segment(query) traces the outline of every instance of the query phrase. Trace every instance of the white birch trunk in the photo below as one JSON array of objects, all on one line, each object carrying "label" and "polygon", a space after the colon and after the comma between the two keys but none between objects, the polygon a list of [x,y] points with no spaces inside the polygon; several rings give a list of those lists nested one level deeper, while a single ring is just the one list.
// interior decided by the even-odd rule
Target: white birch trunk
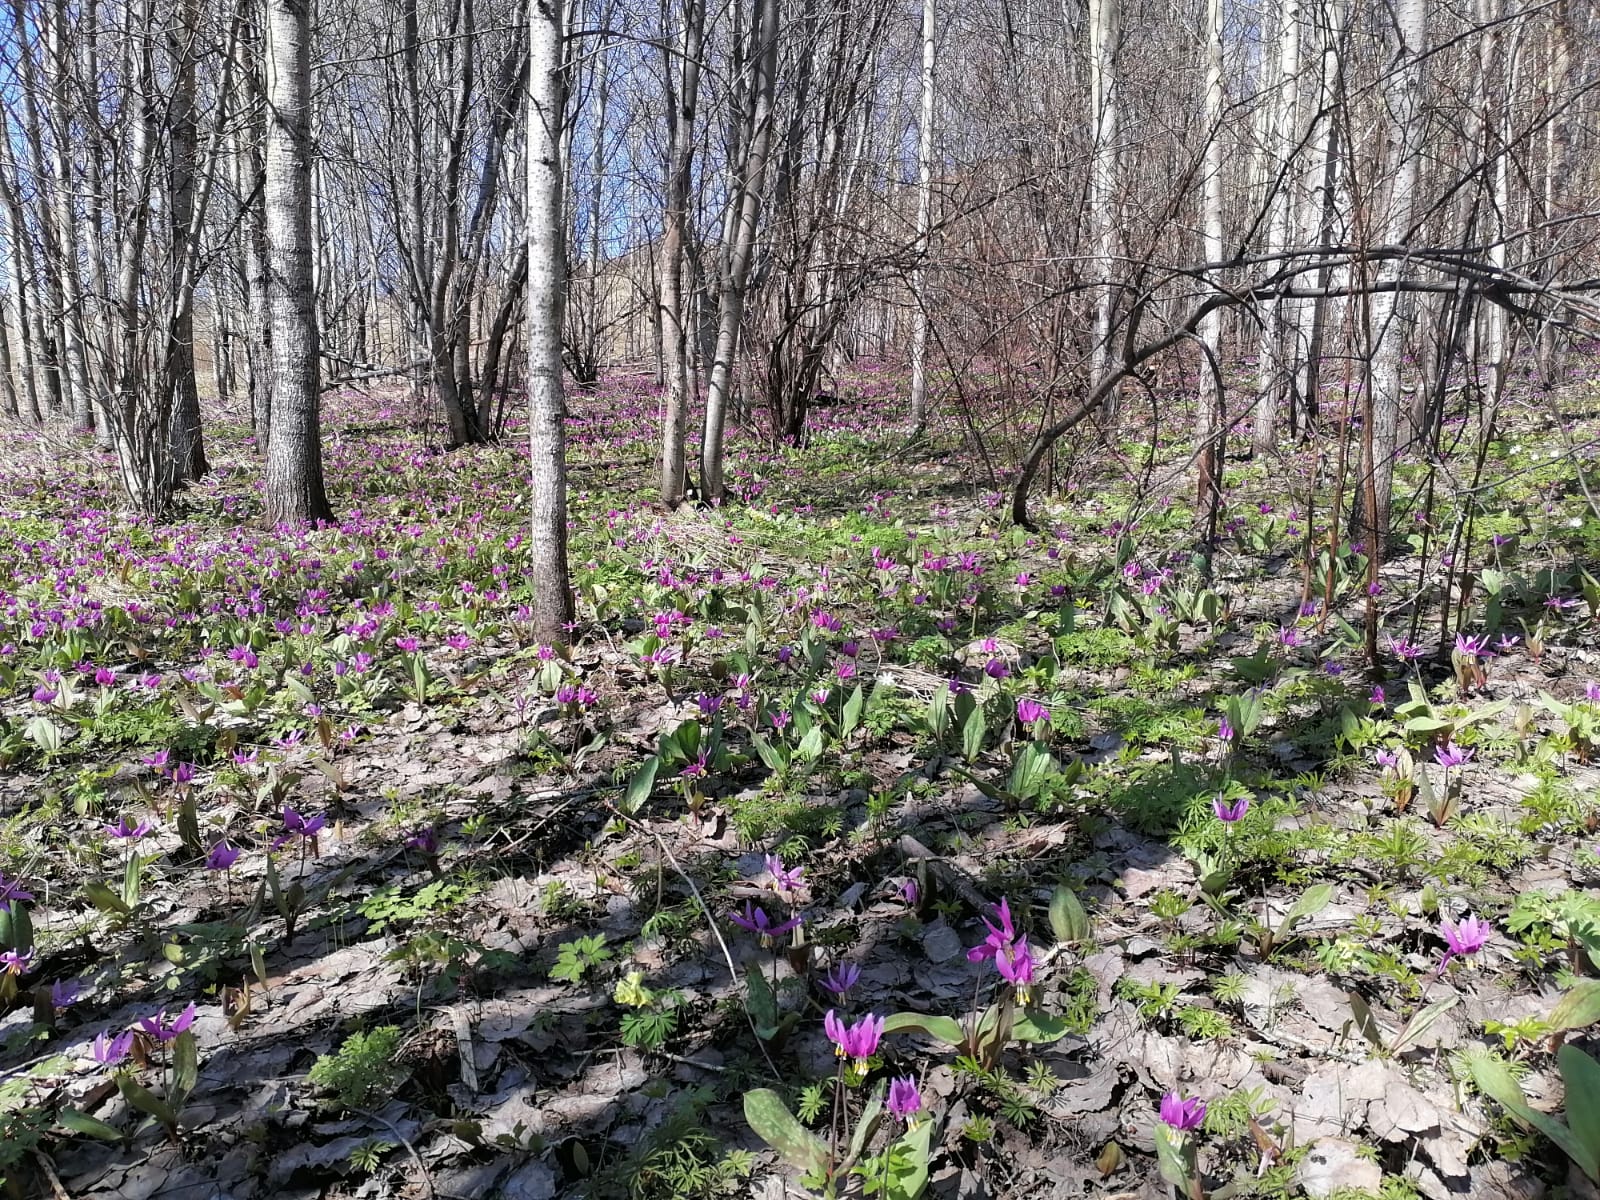
[{"label": "white birch trunk", "polygon": [[265,475],[266,517],[271,524],[331,520],[323,477],[320,435],[320,346],[315,305],[311,200],[310,41],[310,0],[264,0],[267,109],[263,196],[268,254],[268,289],[271,324],[272,398]]},{"label": "white birch trunk", "polygon": [[533,607],[534,636],[549,644],[566,644],[574,610],[568,564],[562,336],[565,283],[562,140],[565,109],[562,0],[532,0],[530,15],[530,101],[528,113],[527,241],[528,251],[527,356],[530,419],[531,567],[537,587]]},{"label": "white birch trunk", "polygon": [[[1362,529],[1368,552],[1382,562],[1390,524],[1393,481],[1404,383],[1403,359],[1415,307],[1400,291],[1379,291],[1371,300],[1372,340],[1371,421],[1363,436],[1362,475],[1363,488]],[[1400,40],[1387,95],[1390,188],[1382,241],[1390,245],[1407,244],[1412,237],[1420,159],[1425,131],[1423,96],[1425,78],[1428,0],[1396,0],[1396,30]],[[1379,281],[1393,284],[1405,278],[1408,264],[1399,259],[1384,264]]]},{"label": "white birch trunk", "polygon": [[1120,35],[1120,0],[1088,0],[1092,155],[1089,184],[1089,221],[1094,243],[1094,260],[1097,277],[1103,282],[1096,292],[1091,353],[1090,387],[1094,386],[1107,371],[1111,356],[1112,330],[1117,291],[1112,281],[1116,268],[1117,223],[1116,208],[1120,102],[1116,56]]},{"label": "white birch trunk", "polygon": [[[1279,0],[1278,67],[1268,152],[1267,234],[1263,250],[1269,258],[1283,253],[1290,240],[1295,174],[1292,164],[1298,129],[1298,102],[1300,62],[1300,0]],[[1258,450],[1270,450],[1276,446],[1278,419],[1289,376],[1285,368],[1283,336],[1286,301],[1274,299],[1262,305],[1258,361],[1257,392],[1253,439]]]},{"label": "white birch trunk", "polygon": [[773,110],[779,22],[778,0],[755,0],[752,54],[753,71],[750,83],[746,151],[739,163],[723,253],[716,346],[710,373],[701,452],[702,490],[705,500],[718,503],[724,496],[723,462],[724,432],[746,294],[755,245],[773,131]]},{"label": "white birch trunk", "polygon": [[[1212,265],[1223,259],[1223,162],[1224,53],[1222,0],[1207,0],[1205,122],[1208,139],[1204,152],[1202,217],[1204,261]],[[1197,502],[1204,505],[1220,482],[1225,441],[1225,392],[1221,378],[1222,349],[1225,315],[1220,308],[1204,317],[1198,332],[1204,356],[1200,369],[1196,438],[1200,448]]]},{"label": "white birch trunk", "polygon": [[932,178],[936,89],[936,0],[923,0],[922,19],[922,50],[918,153],[918,189],[916,257],[911,282],[915,309],[910,356],[911,379],[910,412],[914,436],[920,434],[926,423],[927,391],[926,364],[929,324],[926,267],[932,219]]}]

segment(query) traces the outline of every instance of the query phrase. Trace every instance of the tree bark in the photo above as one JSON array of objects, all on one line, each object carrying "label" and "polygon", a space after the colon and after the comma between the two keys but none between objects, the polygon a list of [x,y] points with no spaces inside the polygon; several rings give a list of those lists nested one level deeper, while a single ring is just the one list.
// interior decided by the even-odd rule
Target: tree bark
[{"label": "tree bark", "polygon": [[936,98],[936,0],[923,0],[921,79],[919,114],[917,235],[915,263],[911,283],[914,305],[912,342],[910,350],[910,412],[913,437],[920,435],[926,423],[927,409],[927,373],[926,364],[929,322],[926,270],[932,214],[933,129]]},{"label": "tree bark", "polygon": [[320,349],[315,304],[311,204],[310,45],[310,0],[264,0],[265,17],[267,114],[263,194],[268,252],[268,287],[271,331],[272,393],[265,477],[266,517],[270,524],[325,521],[333,519],[324,484],[320,436]]},{"label": "tree bark", "polygon": [[533,633],[539,640],[554,645],[566,645],[574,611],[569,571],[567,517],[562,338],[565,285],[562,138],[565,110],[564,45],[562,0],[530,0],[530,101],[528,113],[527,243],[528,257],[527,349],[530,426],[531,567],[536,586],[532,611]]},{"label": "tree bark", "polygon": [[[669,86],[667,101],[668,141],[668,171],[662,255],[659,312],[662,335],[666,395],[660,489],[662,504],[671,509],[681,504],[686,494],[687,413],[689,397],[689,346],[684,278],[684,262],[688,222],[705,12],[703,0],[683,0],[682,25],[678,40],[679,60],[675,65],[669,53],[665,65]],[[674,89],[670,83],[675,73],[679,82]]]},{"label": "tree bark", "polygon": [[756,0],[752,23],[752,73],[745,116],[745,154],[736,163],[728,236],[723,245],[716,345],[709,378],[701,453],[702,493],[707,502],[720,502],[725,494],[723,472],[724,432],[740,331],[761,209],[774,123],[773,112],[779,29],[779,0]]},{"label": "tree bark", "polygon": [[[1416,304],[1401,290],[1381,290],[1371,299],[1372,339],[1371,424],[1363,435],[1361,531],[1370,555],[1382,562],[1390,524],[1394,467],[1399,448],[1399,423],[1403,400],[1403,358]],[[1387,166],[1391,180],[1384,240],[1391,245],[1408,244],[1412,236],[1419,166],[1426,128],[1422,100],[1425,77],[1428,0],[1396,0],[1396,30],[1399,41],[1388,97],[1390,154]],[[1404,259],[1387,261],[1379,282],[1403,278],[1407,269]]]}]

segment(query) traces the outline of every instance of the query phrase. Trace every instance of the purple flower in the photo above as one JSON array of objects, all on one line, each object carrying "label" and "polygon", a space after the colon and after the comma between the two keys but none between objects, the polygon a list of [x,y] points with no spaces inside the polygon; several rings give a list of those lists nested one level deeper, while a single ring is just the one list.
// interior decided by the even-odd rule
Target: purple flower
[{"label": "purple flower", "polygon": [[81,994],[81,985],[77,979],[65,979],[53,982],[50,993],[52,1007],[56,1009],[66,1009],[79,1001]]},{"label": "purple flower", "polygon": [[1034,964],[1025,934],[999,951],[995,956],[995,966],[1002,978],[1014,986],[1018,1002],[1025,1005],[1029,1002],[1031,986],[1034,979]]},{"label": "purple flower", "polygon": [[1249,810],[1250,802],[1248,797],[1241,797],[1231,803],[1226,802],[1220,795],[1213,799],[1212,805],[1217,818],[1227,824],[1231,824],[1242,819]]},{"label": "purple flower", "polygon": [[1492,931],[1492,926],[1470,914],[1457,923],[1453,923],[1447,918],[1440,918],[1440,931],[1446,941],[1448,948],[1439,968],[1440,975],[1452,958],[1467,956],[1478,952],[1486,943]]},{"label": "purple flower", "polygon": [[1032,726],[1039,721],[1049,721],[1051,714],[1047,707],[1033,698],[1023,697],[1018,700],[1016,706],[1016,713],[1018,721],[1025,726]]},{"label": "purple flower", "polygon": [[748,900],[743,914],[731,913],[730,918],[735,924],[761,937],[765,943],[770,944],[772,940],[798,927],[803,921],[802,915],[796,915],[783,922],[774,924],[764,908],[756,906]]},{"label": "purple flower", "polygon": [[1003,659],[996,657],[988,660],[984,666],[984,673],[994,679],[1004,679],[1010,675],[1010,669],[1008,665]]},{"label": "purple flower", "polygon": [[970,962],[981,962],[995,957],[1004,948],[1008,948],[1017,939],[1006,898],[1002,898],[996,907],[996,912],[999,922],[998,926],[983,918],[988,934],[983,943],[970,949],[967,956]]},{"label": "purple flower", "polygon": [[826,1015],[824,1023],[826,1034],[836,1047],[836,1056],[852,1058],[858,1064],[864,1063],[876,1053],[883,1032],[884,1018],[868,1014],[853,1026],[847,1025],[830,1009]]},{"label": "purple flower", "polygon": [[898,890],[901,899],[908,905],[914,907],[918,904],[919,890],[915,879],[907,878],[900,886]]},{"label": "purple flower", "polygon": [[0,953],[0,975],[18,976],[27,970],[33,955],[33,950],[18,951],[11,948]]},{"label": "purple flower", "polygon": [[89,1053],[96,1062],[106,1066],[115,1065],[127,1057],[131,1050],[134,1034],[131,1030],[112,1037],[108,1030],[103,1030],[93,1040]]},{"label": "purple flower", "polygon": [[286,833],[273,840],[272,847],[275,851],[296,836],[306,840],[313,840],[325,826],[325,816],[321,814],[307,818],[287,803],[283,810],[283,822]]},{"label": "purple flower", "polygon": [[1397,752],[1382,749],[1375,751],[1375,759],[1380,766],[1386,768],[1394,768],[1398,766],[1399,756]]},{"label": "purple flower", "polygon": [[915,1116],[922,1108],[922,1099],[915,1078],[910,1076],[896,1078],[891,1082],[888,1093],[887,1106],[892,1115],[910,1125],[914,1124]]},{"label": "purple flower", "polygon": [[1386,696],[1382,685],[1375,685],[1372,689],[1368,699],[1369,704],[1376,706],[1383,706],[1386,702]]},{"label": "purple flower", "polygon": [[1159,1110],[1160,1120],[1177,1132],[1187,1132],[1197,1129],[1203,1121],[1206,1113],[1206,1103],[1195,1097],[1184,1098],[1177,1092],[1170,1091],[1163,1094]]},{"label": "purple flower", "polygon": [[114,685],[117,677],[114,671],[108,668],[100,667],[95,671],[94,678],[97,685],[104,687],[109,687]]},{"label": "purple flower", "polygon": [[140,839],[150,832],[153,826],[149,820],[142,820],[136,825],[130,825],[126,815],[122,815],[117,825],[107,825],[103,827],[108,836],[120,840],[135,841]]},{"label": "purple flower", "polygon": [[780,893],[792,893],[804,886],[804,867],[785,869],[780,857],[776,855],[765,855],[765,869],[773,876],[773,887]]},{"label": "purple flower", "polygon": [[138,1021],[138,1029],[161,1042],[171,1042],[192,1025],[196,1016],[196,1004],[191,1002],[176,1018],[169,1018],[165,1010]]},{"label": "purple flower", "polygon": [[1600,701],[1600,683],[1591,680],[1585,683],[1585,699],[1592,702]]},{"label": "purple flower", "polygon": [[34,895],[22,888],[19,881],[9,880],[0,872],[0,909],[9,912],[13,903],[19,901],[30,901],[34,900]]},{"label": "purple flower", "polygon": [[207,856],[205,865],[207,869],[215,871],[225,871],[231,868],[240,856],[241,851],[228,845],[225,840],[217,843],[213,846]]},{"label": "purple flower", "polygon": [[1401,661],[1411,662],[1423,656],[1424,652],[1420,646],[1403,639],[1398,639],[1390,635],[1387,640],[1388,647]]},{"label": "purple flower", "polygon": [[143,764],[161,773],[165,773],[170,754],[169,750],[160,750],[150,755],[144,756],[141,760]]},{"label": "purple flower", "polygon": [[859,980],[861,972],[859,966],[846,961],[841,961],[832,967],[822,981],[822,986],[842,1001],[848,992]]},{"label": "purple flower", "polygon": [[432,827],[428,827],[408,838],[404,844],[407,848],[414,849],[429,857],[435,857],[438,853],[438,841],[437,832]]},{"label": "purple flower", "polygon": [[1219,722],[1217,735],[1218,739],[1225,743],[1232,743],[1237,733],[1232,726],[1227,716],[1224,715]]},{"label": "purple flower", "polygon": [[1295,648],[1302,645],[1303,640],[1299,631],[1291,626],[1280,627],[1278,634],[1278,639],[1281,645],[1287,648]]},{"label": "purple flower", "polygon": [[1473,760],[1474,751],[1460,748],[1451,743],[1446,743],[1435,748],[1435,758],[1438,764],[1446,769],[1462,767]]},{"label": "purple flower", "polygon": [[1489,638],[1487,633],[1474,638],[1463,633],[1457,635],[1455,639],[1455,652],[1475,659],[1485,655]]}]

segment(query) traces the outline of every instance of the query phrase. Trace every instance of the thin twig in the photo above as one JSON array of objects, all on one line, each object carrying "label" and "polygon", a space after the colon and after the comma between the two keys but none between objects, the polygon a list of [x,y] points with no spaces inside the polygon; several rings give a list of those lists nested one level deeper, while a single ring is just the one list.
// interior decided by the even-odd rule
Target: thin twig
[{"label": "thin twig", "polygon": [[436,1200],[437,1194],[430,1173],[415,1147],[392,1121],[378,1113],[354,1107],[351,1111],[383,1126],[393,1134],[408,1153],[420,1172],[423,1186],[428,1200]]},{"label": "thin twig", "polygon": [[[706,904],[694,880],[685,872],[659,834],[622,812],[609,802],[602,802],[605,809],[629,826],[653,839],[661,853],[689,888],[721,950],[732,980],[737,987],[740,977],[729,949],[712,913]],[[741,1004],[758,1047],[774,1079],[782,1078],[769,1054],[747,1005]]]}]

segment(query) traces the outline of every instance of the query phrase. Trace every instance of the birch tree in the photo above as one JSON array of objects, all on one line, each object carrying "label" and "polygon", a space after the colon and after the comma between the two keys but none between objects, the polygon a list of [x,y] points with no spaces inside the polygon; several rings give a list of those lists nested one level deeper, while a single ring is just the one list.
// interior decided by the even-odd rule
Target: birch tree
[{"label": "birch tree", "polygon": [[753,0],[749,53],[750,75],[744,111],[740,115],[742,154],[731,166],[729,213],[720,256],[717,337],[709,377],[701,451],[701,481],[703,498],[718,503],[725,494],[723,472],[724,436],[747,288],[754,254],[772,139],[779,28],[779,0]]},{"label": "birch tree", "polygon": [[311,205],[311,137],[310,0],[264,0],[267,116],[262,186],[267,244],[272,386],[265,471],[266,516],[270,523],[332,520],[323,477],[320,431],[320,348],[314,286]]},{"label": "birch tree", "polygon": [[566,96],[562,0],[533,0],[530,6],[527,210],[528,283],[527,330],[530,448],[530,486],[532,529],[530,563],[536,585],[531,622],[535,636],[549,644],[566,644],[575,607],[569,582],[562,343],[565,267],[563,196],[565,170],[561,157]]},{"label": "birch tree", "polygon": [[[1384,262],[1378,282],[1389,286],[1370,297],[1372,345],[1368,411],[1363,430],[1361,468],[1361,528],[1372,564],[1382,560],[1388,535],[1395,462],[1399,449],[1399,424],[1403,401],[1405,347],[1415,305],[1398,285],[1407,277],[1408,261],[1401,256]],[[1428,0],[1395,0],[1395,64],[1386,89],[1386,172],[1391,180],[1382,240],[1389,246],[1408,246],[1413,236],[1420,162],[1426,130],[1422,100],[1426,74]]]}]

